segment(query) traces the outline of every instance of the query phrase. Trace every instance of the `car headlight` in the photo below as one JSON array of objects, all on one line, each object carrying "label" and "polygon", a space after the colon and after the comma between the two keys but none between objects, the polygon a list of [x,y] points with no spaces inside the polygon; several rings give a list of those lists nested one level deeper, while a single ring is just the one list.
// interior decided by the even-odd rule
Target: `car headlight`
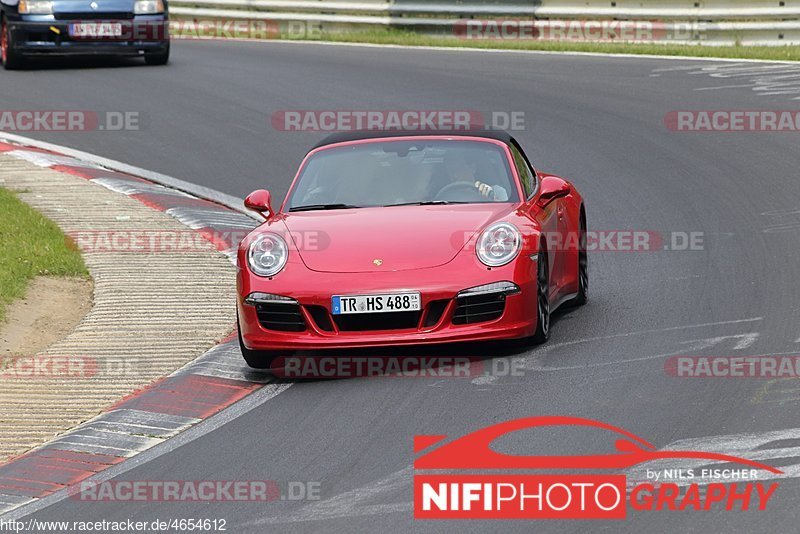
[{"label": "car headlight", "polygon": [[49,0],[19,0],[18,11],[21,14],[53,14],[53,3]]},{"label": "car headlight", "polygon": [[157,14],[164,13],[165,10],[164,5],[162,0],[136,0],[134,3],[134,14],[140,15],[143,14]]},{"label": "car headlight", "polygon": [[284,239],[277,235],[269,233],[260,235],[250,244],[247,257],[250,270],[258,276],[267,277],[273,276],[280,272],[286,264],[288,257],[288,248]]},{"label": "car headlight", "polygon": [[512,224],[505,222],[501,222],[493,225],[486,229],[479,238],[476,251],[479,260],[484,264],[490,267],[496,267],[504,265],[512,261],[518,254],[520,250],[522,241],[522,237],[518,229]]}]

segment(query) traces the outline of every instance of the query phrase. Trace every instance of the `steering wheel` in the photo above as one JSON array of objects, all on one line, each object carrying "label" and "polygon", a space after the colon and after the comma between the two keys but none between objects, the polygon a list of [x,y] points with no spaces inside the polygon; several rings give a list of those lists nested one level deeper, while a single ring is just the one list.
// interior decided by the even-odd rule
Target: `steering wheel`
[{"label": "steering wheel", "polygon": [[[457,181],[446,185],[436,194],[434,200],[449,200],[453,201],[468,200],[480,200],[484,198],[477,189],[473,182],[461,181]],[[448,195],[453,192],[459,192],[455,195]]]}]

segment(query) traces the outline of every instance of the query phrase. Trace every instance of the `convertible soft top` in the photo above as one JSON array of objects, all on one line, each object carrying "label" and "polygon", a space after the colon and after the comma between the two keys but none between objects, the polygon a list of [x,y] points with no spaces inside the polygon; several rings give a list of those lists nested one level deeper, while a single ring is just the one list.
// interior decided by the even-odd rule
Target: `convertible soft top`
[{"label": "convertible soft top", "polygon": [[359,140],[398,137],[435,136],[445,136],[449,137],[458,136],[481,137],[491,139],[498,140],[507,144],[516,144],[514,138],[507,132],[500,130],[386,130],[368,130],[364,131],[356,131],[336,133],[328,136],[314,146],[313,150],[328,145]]}]

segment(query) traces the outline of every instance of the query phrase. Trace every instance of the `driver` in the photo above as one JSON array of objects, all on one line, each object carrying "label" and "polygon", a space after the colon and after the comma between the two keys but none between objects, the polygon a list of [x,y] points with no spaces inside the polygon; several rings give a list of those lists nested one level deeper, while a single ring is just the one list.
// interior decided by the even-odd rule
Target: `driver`
[{"label": "driver", "polygon": [[447,151],[444,157],[444,163],[449,182],[445,187],[453,183],[462,182],[473,184],[476,189],[482,196],[491,198],[493,201],[508,201],[508,193],[504,188],[498,185],[492,186],[477,179],[478,167],[478,163],[474,158],[470,158],[465,154],[451,151]]}]

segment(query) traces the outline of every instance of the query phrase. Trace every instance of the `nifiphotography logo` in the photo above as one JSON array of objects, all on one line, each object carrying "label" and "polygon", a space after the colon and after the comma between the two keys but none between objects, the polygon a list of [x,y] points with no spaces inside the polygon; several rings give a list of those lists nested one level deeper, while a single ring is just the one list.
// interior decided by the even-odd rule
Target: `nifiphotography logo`
[{"label": "nifiphotography logo", "polygon": [[[440,445],[448,437],[442,435],[414,436],[415,453],[431,449],[415,459],[414,466],[414,519],[626,519],[628,504],[635,511],[669,510],[689,511],[696,510],[764,510],[778,486],[777,481],[768,484],[756,481],[761,470],[777,475],[784,474],[772,466],[738,457],[702,451],[659,450],[643,439],[623,429],[594,420],[565,416],[541,416],[513,420],[487,427]],[[540,428],[546,431],[555,427],[580,427],[608,431],[615,442],[616,452],[591,455],[515,456],[497,452],[490,447],[498,438],[519,430]],[[714,467],[683,470],[683,485],[670,482],[657,482],[663,473],[653,472],[655,481],[628,483],[624,471],[649,461],[666,460],[704,460]],[[692,481],[696,470],[697,477],[722,479],[727,482],[704,484]],[[575,469],[580,474],[554,474]],[[519,474],[527,470],[535,470],[541,473]]]}]

